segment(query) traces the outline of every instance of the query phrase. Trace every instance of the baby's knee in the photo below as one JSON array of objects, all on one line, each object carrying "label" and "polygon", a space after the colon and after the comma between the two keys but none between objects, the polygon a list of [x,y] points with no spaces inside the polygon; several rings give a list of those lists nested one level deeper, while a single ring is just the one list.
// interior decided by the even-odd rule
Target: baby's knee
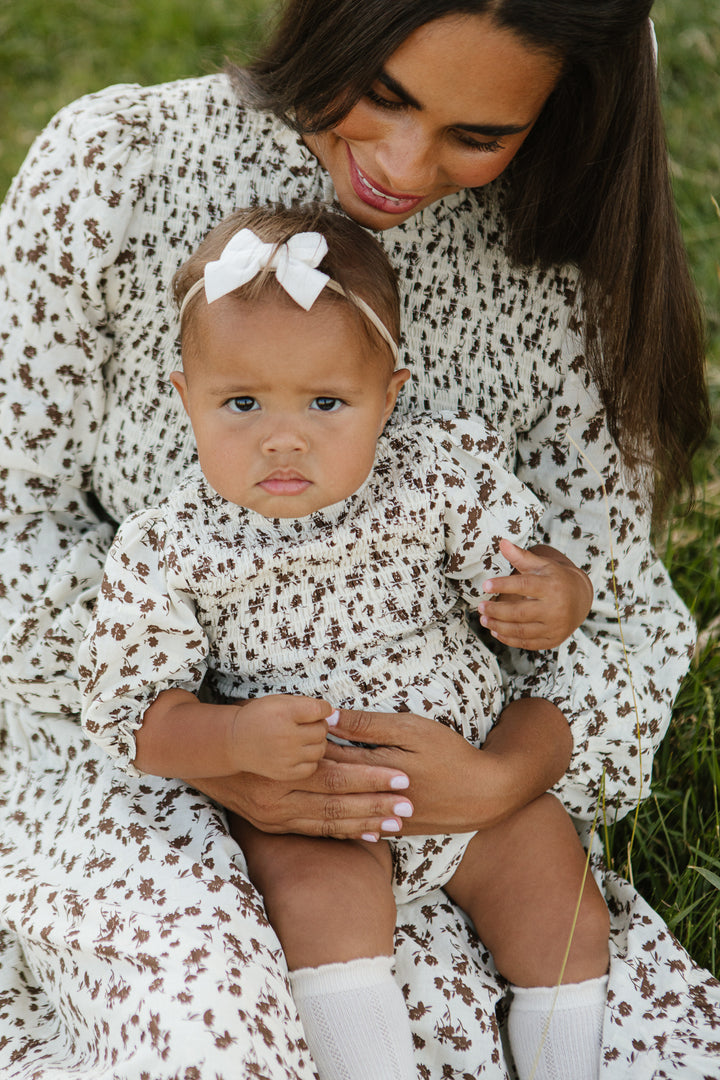
[{"label": "baby's knee", "polygon": [[248,868],[248,875],[265,900],[266,907],[274,906],[276,902],[282,900],[286,908],[292,906],[294,900],[299,904],[319,890],[324,879],[324,853],[315,843],[303,837],[291,835],[283,836],[267,835],[257,839],[252,843],[242,845]]},{"label": "baby's knee", "polygon": [[598,974],[604,974],[608,962],[609,952],[610,920],[608,908],[604,898],[593,877],[588,873],[584,885],[573,936],[573,947],[575,952],[581,954],[589,962],[594,958],[594,966],[601,968]]}]

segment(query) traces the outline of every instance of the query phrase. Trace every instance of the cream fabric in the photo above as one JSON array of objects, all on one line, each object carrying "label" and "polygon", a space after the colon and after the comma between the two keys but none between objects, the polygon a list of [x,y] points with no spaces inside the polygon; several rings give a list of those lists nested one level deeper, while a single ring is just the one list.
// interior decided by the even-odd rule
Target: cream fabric
[{"label": "cream fabric", "polygon": [[[282,956],[216,807],[178,781],[127,777],[79,727],[77,648],[89,621],[115,522],[165,496],[187,471],[193,443],[166,376],[179,365],[176,318],[168,302],[169,278],[211,226],[233,208],[253,202],[334,199],[331,181],[293,133],[274,119],[242,108],[223,75],[155,88],[115,87],[65,109],[36,143],[0,214],[0,538],[0,691],[4,704],[0,788],[0,1073],[9,1080],[57,1074],[68,1080],[261,1076],[310,1080],[313,1071],[284,975]],[[573,269],[523,270],[510,267],[503,246],[502,188],[497,185],[449,197],[380,237],[400,273],[403,300],[403,357],[414,377],[403,392],[402,411],[464,408],[488,416],[508,445],[515,471],[543,501],[545,537],[590,573],[596,591],[594,609],[569,649],[535,658],[505,656],[502,663],[517,693],[556,687],[573,728],[575,750],[570,771],[558,790],[570,811],[590,820],[604,769],[609,816],[629,811],[638,795],[640,760],[647,796],[653,748],[662,737],[695,635],[691,621],[652,551],[641,477],[624,475],[584,368],[576,327],[578,291]],[[607,1076],[701,1077],[717,1071],[718,985],[689,961],[661,921],[626,882],[601,874],[613,921],[612,958],[603,1051]],[[494,1009],[505,989],[459,914],[441,895],[404,904],[397,919],[396,970],[410,1010],[418,1062],[429,1080],[472,1074],[507,1077]],[[608,492],[620,604],[640,719],[642,759],[612,597],[607,519],[600,481],[566,436],[570,435],[602,475]]]}]

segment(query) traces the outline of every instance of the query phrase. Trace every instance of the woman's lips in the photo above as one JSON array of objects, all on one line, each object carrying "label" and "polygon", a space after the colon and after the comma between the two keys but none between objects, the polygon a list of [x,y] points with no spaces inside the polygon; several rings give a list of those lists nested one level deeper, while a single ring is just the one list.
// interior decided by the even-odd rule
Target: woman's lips
[{"label": "woman's lips", "polygon": [[393,194],[383,188],[373,181],[362,172],[355,161],[349,146],[346,145],[348,159],[351,184],[356,195],[366,204],[380,211],[393,214],[406,214],[413,211],[422,201],[422,196],[405,196]]}]

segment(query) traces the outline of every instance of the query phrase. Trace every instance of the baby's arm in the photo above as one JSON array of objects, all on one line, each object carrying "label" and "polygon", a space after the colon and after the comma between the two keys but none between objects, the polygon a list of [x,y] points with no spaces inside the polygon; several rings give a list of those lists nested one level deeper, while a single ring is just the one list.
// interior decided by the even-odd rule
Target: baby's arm
[{"label": "baby's arm", "polygon": [[161,692],[144,714],[142,726],[137,730],[135,768],[146,773],[187,778],[224,776],[247,772],[278,780],[298,781],[311,777],[324,753],[328,728],[337,722],[338,716],[325,701],[291,695],[273,695],[227,705],[203,703],[191,692],[178,688],[172,688]]},{"label": "baby's arm", "polygon": [[203,703],[196,697],[207,671],[210,643],[198,618],[190,584],[167,533],[167,507],[139,511],[122,523],[109,553],[94,615],[79,651],[78,668],[83,684],[82,722],[87,734],[131,774],[145,773],[186,779],[224,777],[247,771],[269,779],[296,783],[313,775],[322,756],[332,708],[325,701],[283,694],[223,705]]},{"label": "baby's arm", "polygon": [[482,625],[490,630],[493,636],[506,645],[531,650],[553,649],[563,643],[585,620],[593,603],[593,588],[588,576],[565,556],[554,548],[544,545],[521,549],[506,539],[500,542],[500,550],[516,571],[509,576],[486,581],[482,587],[486,592],[496,594],[493,598],[478,605]]}]

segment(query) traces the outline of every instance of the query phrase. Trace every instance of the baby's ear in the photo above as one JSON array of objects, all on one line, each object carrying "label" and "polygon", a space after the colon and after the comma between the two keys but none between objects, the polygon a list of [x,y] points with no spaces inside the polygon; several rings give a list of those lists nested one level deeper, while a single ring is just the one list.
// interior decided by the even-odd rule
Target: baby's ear
[{"label": "baby's ear", "polygon": [[395,406],[398,395],[402,387],[411,376],[409,369],[403,368],[394,371],[388,385],[386,400],[386,406],[383,418],[383,424],[388,420]]},{"label": "baby's ear", "polygon": [[169,380],[172,384],[180,396],[186,412],[188,412],[187,391],[187,381],[183,371],[172,371],[169,376]]}]

